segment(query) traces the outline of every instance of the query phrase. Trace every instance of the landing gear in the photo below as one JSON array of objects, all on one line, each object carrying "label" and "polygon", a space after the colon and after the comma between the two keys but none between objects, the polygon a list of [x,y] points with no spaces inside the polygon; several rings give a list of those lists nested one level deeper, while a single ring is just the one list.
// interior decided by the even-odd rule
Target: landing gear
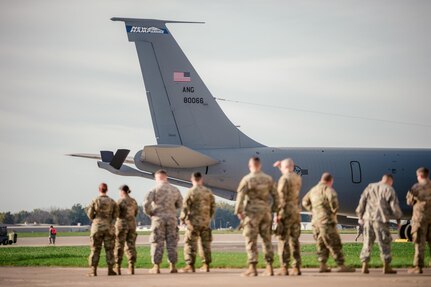
[{"label": "landing gear", "polygon": [[399,230],[399,237],[402,239],[407,239],[408,241],[412,241],[412,235],[411,231],[412,227],[411,226],[410,221],[408,221],[401,225],[401,226]]}]

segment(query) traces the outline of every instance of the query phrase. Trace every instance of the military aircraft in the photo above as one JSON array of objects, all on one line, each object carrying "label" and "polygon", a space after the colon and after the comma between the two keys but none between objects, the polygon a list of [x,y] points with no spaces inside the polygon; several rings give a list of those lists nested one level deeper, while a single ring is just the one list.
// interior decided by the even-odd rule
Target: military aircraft
[{"label": "military aircraft", "polygon": [[[258,156],[262,159],[264,171],[275,178],[280,176],[279,170],[272,166],[275,161],[289,157],[295,159],[297,173],[303,177],[302,195],[319,181],[322,173],[328,171],[335,176],[335,187],[338,193],[340,205],[339,214],[346,218],[355,216],[354,212],[359,200],[360,195],[368,183],[378,181],[384,173],[394,174],[396,190],[406,219],[411,210],[405,204],[406,192],[416,180],[415,170],[421,166],[431,166],[431,149],[324,148],[283,148],[269,147],[252,139],[238,129],[226,116],[200,77],[179,46],[166,25],[168,23],[197,23],[193,22],[169,21],[149,19],[114,18],[110,20],[124,22],[129,42],[135,43],[145,86],[157,144],[144,146],[133,158],[128,158],[129,150],[121,148],[115,152],[109,151],[101,151],[101,156],[85,154],[72,154],[76,156],[101,159],[98,163],[99,167],[117,175],[128,176],[135,176],[152,179],[155,171],[162,168],[167,171],[173,184],[186,187],[190,186],[189,178],[192,172],[199,171],[205,175],[205,182],[217,196],[231,200],[236,198],[236,189],[241,178],[248,173],[247,162],[250,157]],[[405,224],[399,231],[404,239],[409,233],[409,225]]]}]

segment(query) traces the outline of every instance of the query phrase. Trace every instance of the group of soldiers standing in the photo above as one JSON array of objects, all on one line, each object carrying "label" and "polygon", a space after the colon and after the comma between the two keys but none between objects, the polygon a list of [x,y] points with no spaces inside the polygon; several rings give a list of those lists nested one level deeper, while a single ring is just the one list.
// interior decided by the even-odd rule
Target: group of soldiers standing
[{"label": "group of soldiers standing", "polygon": [[[275,162],[273,166],[279,168],[282,175],[276,185],[271,177],[263,172],[259,157],[254,157],[249,160],[250,173],[243,178],[238,186],[235,213],[241,221],[249,266],[242,276],[257,276],[258,251],[257,242],[259,234],[263,242],[263,251],[266,264],[264,275],[274,276],[273,264],[274,256],[271,238],[274,213],[277,226],[275,233],[278,239],[278,251],[280,262],[280,270],[277,275],[301,275],[301,258],[299,238],[301,233],[299,196],[302,184],[301,177],[294,172],[294,163],[291,158]],[[177,212],[181,210],[180,221],[187,226],[184,241],[184,254],[186,265],[181,272],[195,272],[195,264],[199,241],[204,272],[210,272],[212,236],[210,222],[215,212],[215,200],[211,190],[203,186],[203,177],[198,171],[191,176],[192,187],[183,199],[178,189],[169,183],[166,171],[160,170],[155,173],[156,187],[147,194],[144,203],[144,212],[151,217],[151,259],[154,267],[149,272],[159,274],[165,242],[167,249],[170,273],[177,273],[177,246],[179,235]],[[89,275],[96,276],[101,247],[104,242],[109,275],[121,274],[121,265],[125,247],[129,263],[129,273],[134,275],[134,265],[136,261],[136,226],[137,202],[129,196],[130,191],[127,186],[120,187],[120,198],[117,203],[106,195],[107,185],[103,183],[99,187],[100,196],[93,200],[88,209],[88,216],[93,222],[91,230],[91,253],[89,259],[91,269]],[[394,178],[389,174],[385,174],[380,182],[369,184],[362,194],[356,212],[364,232],[364,242],[360,257],[362,264],[362,272],[367,275],[372,246],[377,240],[384,265],[383,274],[397,273],[391,267],[391,247],[390,220],[396,220],[399,225],[402,215],[397,196],[392,186]],[[354,268],[345,265],[341,239],[337,229],[337,214],[339,206],[336,192],[333,187],[334,179],[330,173],[324,173],[319,183],[303,197],[302,206],[312,214],[313,235],[316,241],[317,254],[320,265],[319,272],[330,272],[327,262],[330,252],[337,264],[337,272],[355,272]],[[413,186],[407,195],[407,203],[413,207],[412,224],[412,231],[415,248],[414,268],[409,269],[409,273],[423,273],[426,241],[431,246],[431,184],[428,168],[418,168],[417,173],[418,183]],[[293,257],[292,269],[289,273],[290,258]]]}]

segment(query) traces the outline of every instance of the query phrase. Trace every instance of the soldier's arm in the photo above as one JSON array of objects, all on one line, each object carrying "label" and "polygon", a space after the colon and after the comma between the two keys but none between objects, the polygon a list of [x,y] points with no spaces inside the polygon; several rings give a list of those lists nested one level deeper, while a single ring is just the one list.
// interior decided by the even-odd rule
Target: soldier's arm
[{"label": "soldier's arm", "polygon": [[390,190],[390,197],[389,202],[392,214],[393,214],[394,218],[398,221],[401,219],[402,215],[402,213],[401,209],[399,205],[399,201],[394,189],[392,187]]},{"label": "soldier's arm", "polygon": [[177,199],[175,203],[175,206],[177,209],[181,209],[183,204],[183,198],[179,190],[177,188]]},{"label": "soldier's arm", "polygon": [[416,185],[414,185],[408,192],[406,198],[407,203],[409,206],[413,206],[416,203],[417,199],[417,192]]},{"label": "soldier's arm", "polygon": [[116,220],[119,215],[119,205],[114,201],[113,200],[114,206],[112,217],[111,223],[114,224],[115,224]]},{"label": "soldier's arm", "polygon": [[330,191],[330,196],[329,201],[332,213],[335,214],[338,212],[339,206],[338,198],[337,194],[335,190],[331,188]]},{"label": "soldier's arm", "polygon": [[302,201],[302,205],[307,211],[311,211],[312,209],[312,207],[310,197],[310,192],[308,192],[304,197]]},{"label": "soldier's arm", "polygon": [[190,206],[190,200],[191,194],[190,190],[189,190],[184,199],[180,216],[180,219],[183,223],[186,220],[189,214]]},{"label": "soldier's arm", "polygon": [[355,212],[358,217],[359,220],[362,220],[364,215],[367,203],[368,185],[367,187],[363,192],[360,198],[360,199],[359,203]]},{"label": "soldier's arm", "polygon": [[151,217],[153,214],[152,202],[154,201],[154,196],[155,190],[153,190],[149,192],[146,197],[143,204],[144,212],[147,215]]},{"label": "soldier's arm", "polygon": [[211,192],[211,199],[210,214],[211,219],[214,215],[216,211],[216,208],[215,197]]},{"label": "soldier's arm", "polygon": [[136,200],[133,200],[135,209],[134,216],[136,217],[138,214],[138,210],[139,208],[137,203]]},{"label": "soldier's arm", "polygon": [[272,211],[273,212],[277,213],[279,208],[280,203],[279,196],[277,189],[277,187],[274,181],[272,179],[271,182],[271,195],[273,200]]},{"label": "soldier's arm", "polygon": [[246,180],[242,179],[239,186],[237,190],[237,196],[235,208],[235,214],[241,217],[244,211],[244,201],[245,195],[247,191],[248,185]]},{"label": "soldier's arm", "polygon": [[277,214],[280,218],[284,217],[285,210],[286,204],[286,198],[284,192],[285,187],[287,183],[287,182],[282,176],[279,181],[278,183],[277,190],[279,198],[279,206]]},{"label": "soldier's arm", "polygon": [[87,209],[87,215],[90,220],[94,220],[96,214],[95,213],[95,203],[93,200],[89,205]]}]

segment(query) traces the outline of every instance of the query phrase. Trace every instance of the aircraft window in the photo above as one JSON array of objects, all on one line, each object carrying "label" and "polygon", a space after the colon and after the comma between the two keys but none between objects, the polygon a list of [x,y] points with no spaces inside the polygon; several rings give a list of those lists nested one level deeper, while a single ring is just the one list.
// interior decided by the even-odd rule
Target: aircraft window
[{"label": "aircraft window", "polygon": [[350,164],[351,170],[352,182],[358,184],[359,182],[360,184],[362,179],[361,168],[360,163],[357,161],[351,161]]}]

